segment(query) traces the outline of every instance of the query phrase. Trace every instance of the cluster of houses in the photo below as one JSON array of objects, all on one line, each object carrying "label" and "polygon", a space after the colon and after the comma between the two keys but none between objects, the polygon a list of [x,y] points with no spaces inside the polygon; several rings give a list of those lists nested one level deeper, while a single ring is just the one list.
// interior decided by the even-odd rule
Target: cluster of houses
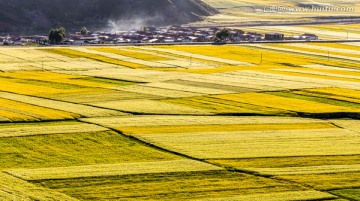
[{"label": "cluster of houses", "polygon": [[12,45],[13,46],[20,46],[32,43],[45,44],[45,43],[43,42],[47,40],[47,36],[40,36],[36,35],[32,36],[23,36],[19,37],[7,35],[8,36],[0,36],[0,46]]},{"label": "cluster of houses", "polygon": [[[202,28],[194,27],[170,26],[172,27],[155,28],[157,27],[144,27],[139,30],[121,31],[114,33],[97,32],[95,33],[89,32],[85,35],[83,35],[79,32],[72,34],[68,34],[61,44],[64,45],[75,45],[98,44],[110,44],[133,43],[191,43],[214,42],[216,41],[216,34],[220,29],[217,27]],[[250,42],[257,41],[268,41],[291,40],[318,40],[318,36],[311,34],[305,34],[298,36],[285,37],[285,35],[281,33],[270,33],[262,34],[254,32],[247,32],[237,29],[231,29],[229,37],[226,40],[226,42],[239,42],[246,41]],[[12,37],[8,36],[4,37],[0,37],[0,45],[23,45],[27,43],[37,43],[45,45],[48,45],[46,41],[47,36],[39,36],[18,37]]]}]

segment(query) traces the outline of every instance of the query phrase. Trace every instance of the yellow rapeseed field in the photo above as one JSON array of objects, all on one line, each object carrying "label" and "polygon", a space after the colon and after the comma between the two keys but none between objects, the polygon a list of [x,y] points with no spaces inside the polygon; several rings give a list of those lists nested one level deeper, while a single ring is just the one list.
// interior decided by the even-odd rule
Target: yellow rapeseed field
[{"label": "yellow rapeseed field", "polygon": [[19,113],[15,111],[8,111],[10,110],[2,107],[1,106],[0,113],[0,117],[2,122],[21,121],[35,121],[38,119],[32,116]]},{"label": "yellow rapeseed field", "polygon": [[324,174],[335,173],[352,172],[356,172],[360,171],[360,164],[355,164],[353,165],[324,165],[318,166],[298,167],[294,167],[274,168],[248,168],[248,170],[261,173],[261,174],[272,175],[294,175],[315,174]]},{"label": "yellow rapeseed field", "polygon": [[148,67],[143,65],[132,63],[125,61],[120,60],[99,55],[80,51],[66,48],[54,48],[50,49],[42,49],[42,50],[50,53],[59,54],[63,56],[67,56],[73,58],[86,58],[94,60],[112,64],[123,66],[131,68],[148,68]]},{"label": "yellow rapeseed field", "polygon": [[[124,113],[117,111],[100,108],[93,107],[86,105],[72,103],[54,100],[48,99],[16,94],[8,93],[4,92],[0,92],[1,96],[10,100],[14,103],[20,104],[27,105],[27,107],[23,107],[26,112],[27,109],[36,108],[35,113],[47,113],[44,115],[50,115],[49,111],[57,111],[61,114],[65,114],[72,115],[72,118],[77,118],[81,116],[86,117],[113,116],[111,115],[118,116],[125,115]],[[65,112],[59,112],[61,111],[67,111]],[[40,106],[45,108],[38,107]],[[16,109],[18,108],[13,108]]]},{"label": "yellow rapeseed field", "polygon": [[284,157],[278,157],[256,158],[249,158],[231,159],[227,159],[207,160],[210,162],[222,166],[233,167],[238,169],[255,168],[273,168],[296,167],[306,167],[326,165],[326,166],[347,165],[352,165],[357,164],[360,159],[360,155],[332,155],[318,156],[306,156]]},{"label": "yellow rapeseed field", "polygon": [[[20,102],[15,101],[6,99],[0,98],[0,103],[2,110],[6,110],[14,113],[18,113],[21,115],[17,116],[15,115],[13,119],[15,121],[21,119],[25,118],[24,117],[23,115],[32,117],[33,118],[39,120],[54,120],[69,119],[73,119],[81,116],[79,116],[73,113],[66,112],[47,108]],[[7,118],[11,118],[11,114],[5,112],[1,114],[0,115],[4,115]]]},{"label": "yellow rapeseed field", "polygon": [[202,110],[170,103],[162,102],[154,100],[147,100],[141,99],[143,100],[132,100],[112,101],[92,103],[92,105],[101,107],[106,108],[118,110],[120,111],[133,113],[140,114],[181,114],[198,115],[202,114],[203,115],[210,114],[210,113]]},{"label": "yellow rapeseed field", "polygon": [[236,196],[220,198],[212,198],[202,199],[198,201],[226,201],[230,200],[243,201],[250,201],[248,200],[257,201],[264,201],[262,200],[271,201],[279,201],[300,200],[318,200],[329,199],[333,200],[333,199],[338,197],[333,195],[332,194],[319,191],[288,191],[290,192],[274,193],[268,193],[260,194],[248,195]]},{"label": "yellow rapeseed field", "polygon": [[327,123],[326,121],[315,119],[306,118],[288,117],[264,116],[202,116],[180,115],[168,115],[170,116],[162,115],[136,115],[132,116],[107,117],[95,118],[85,118],[80,120],[99,125],[103,125],[107,127],[133,127],[156,126],[181,126],[185,125],[189,126],[206,125],[231,125],[235,124],[239,125],[244,124],[248,125],[249,124],[302,124],[323,123]]},{"label": "yellow rapeseed field", "polygon": [[[51,123],[42,123],[37,125],[33,122],[33,131],[29,131],[29,127],[28,123],[19,127],[15,126],[4,130],[19,130],[23,129],[25,134],[36,133],[33,135],[19,136],[15,135],[12,137],[0,137],[0,171],[8,170],[27,169],[50,168],[93,165],[114,164],[148,162],[154,162],[178,160],[182,158],[173,154],[155,149],[123,136],[118,133],[92,126],[89,126],[81,132],[79,127],[74,129],[72,133],[55,129],[64,124],[64,129],[76,127],[76,124],[68,126],[64,123],[53,122]],[[41,130],[48,132],[48,135],[41,135]],[[48,128],[54,126],[54,131]],[[94,130],[94,132],[86,131],[88,130]],[[104,131],[95,131],[96,130],[106,130]],[[51,174],[54,172],[47,172]]]},{"label": "yellow rapeseed field", "polygon": [[343,88],[319,88],[315,89],[308,89],[303,91],[307,92],[314,93],[322,95],[333,96],[341,97],[345,97],[353,99],[360,99],[360,90],[355,90]]},{"label": "yellow rapeseed field", "polygon": [[331,120],[331,122],[338,126],[342,127],[342,128],[354,131],[360,133],[360,120]]},{"label": "yellow rapeseed field", "polygon": [[137,58],[138,59],[148,61],[160,61],[171,60],[169,59],[164,57],[158,56],[153,55],[139,52],[133,51],[132,52],[130,48],[92,48],[93,50],[117,54],[129,57]]},{"label": "yellow rapeseed field", "polygon": [[[271,179],[258,177],[251,175],[217,170],[215,171],[187,172],[149,174],[128,175],[109,177],[101,177],[74,179],[52,180],[47,180],[37,181],[38,184],[72,196],[81,200],[95,199],[98,200],[108,200],[113,198],[133,201],[138,200],[185,200],[190,199],[195,200],[200,199],[219,198],[217,199],[227,198],[233,196],[243,196],[256,195],[270,193],[287,193],[291,194],[297,191],[308,193],[306,188],[285,182],[279,182]],[[316,196],[313,193],[313,197],[320,197]]]},{"label": "yellow rapeseed field", "polygon": [[[359,43],[314,43],[297,44],[182,45],[166,46],[99,46],[28,48],[0,48],[0,200],[191,200],[325,200],[358,199],[360,173],[360,124],[357,119],[360,113],[360,96]],[[253,31],[277,30],[287,34],[299,31],[312,30],[321,36],[339,38],[344,32],[331,25],[319,25],[318,29],[311,26],[299,26],[249,27]],[[349,28],[350,37],[359,35],[359,29],[353,25],[340,25]],[[236,4],[227,0],[224,5],[231,7]],[[213,18],[226,18],[227,12]],[[257,16],[247,15],[245,20]],[[271,4],[262,0],[263,5]],[[213,5],[220,4],[212,0]]]},{"label": "yellow rapeseed field", "polygon": [[187,126],[183,125],[173,126],[145,126],[123,127],[116,127],[116,129],[126,134],[153,134],[174,133],[183,133],[206,132],[227,132],[242,131],[277,130],[301,130],[314,129],[331,128],[335,128],[335,126],[329,123],[290,123],[288,124],[274,123],[272,124],[233,124],[229,125],[225,124],[221,125],[191,125]]},{"label": "yellow rapeseed field", "polygon": [[360,141],[360,137],[357,133],[337,128],[337,129],[294,130],[277,130],[255,131],[218,132],[184,133],[174,133],[154,135],[155,134],[135,134],[134,136],[147,142],[167,149],[173,151],[188,155],[193,157],[209,159],[214,158],[243,158],[266,157],[304,156],[325,155],[346,155],[359,154],[358,145]]}]

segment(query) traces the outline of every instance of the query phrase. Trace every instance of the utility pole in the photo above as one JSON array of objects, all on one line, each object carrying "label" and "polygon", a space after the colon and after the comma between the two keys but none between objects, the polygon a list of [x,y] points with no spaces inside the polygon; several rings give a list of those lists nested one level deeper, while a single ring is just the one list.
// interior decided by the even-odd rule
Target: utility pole
[{"label": "utility pole", "polygon": [[261,52],[260,62],[259,65],[261,65],[263,61],[263,53]]}]

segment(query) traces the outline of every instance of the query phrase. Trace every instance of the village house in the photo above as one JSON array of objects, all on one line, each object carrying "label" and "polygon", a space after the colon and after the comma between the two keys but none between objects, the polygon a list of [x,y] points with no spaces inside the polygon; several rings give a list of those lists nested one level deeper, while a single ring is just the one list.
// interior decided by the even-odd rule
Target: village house
[{"label": "village house", "polygon": [[278,33],[266,33],[265,36],[265,40],[284,40],[284,34]]},{"label": "village house", "polygon": [[263,35],[256,32],[247,32],[248,37],[248,41],[252,42],[255,41],[260,41],[264,39],[264,36]]},{"label": "village house", "polygon": [[12,44],[16,46],[22,46],[24,44],[24,40],[20,39],[22,38],[18,38],[14,40]]},{"label": "village house", "polygon": [[244,31],[240,30],[231,30],[230,33],[230,40],[234,42],[236,42],[241,41],[244,37],[242,36],[246,33]]},{"label": "village house", "polygon": [[312,34],[306,33],[302,35],[301,38],[301,39],[306,40],[318,40],[318,36],[314,34]]},{"label": "village house", "polygon": [[65,45],[74,45],[74,40],[70,39],[66,39],[68,40],[65,40],[60,44]]}]

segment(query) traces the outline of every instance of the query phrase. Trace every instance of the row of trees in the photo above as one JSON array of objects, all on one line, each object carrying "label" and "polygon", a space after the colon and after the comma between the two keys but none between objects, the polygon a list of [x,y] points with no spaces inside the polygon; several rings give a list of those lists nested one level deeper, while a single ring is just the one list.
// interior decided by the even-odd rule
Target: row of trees
[{"label": "row of trees", "polygon": [[215,41],[226,41],[228,38],[229,40],[229,38],[231,34],[229,29],[223,29],[219,31],[218,31],[215,36]]},{"label": "row of trees", "polygon": [[49,33],[48,40],[49,38],[49,43],[52,44],[58,44],[62,42],[66,35],[66,32],[64,27],[60,27],[62,28],[52,28]]},{"label": "row of trees", "polygon": [[[61,28],[52,28],[49,33],[48,38],[49,43],[52,44],[58,44],[62,42],[66,36],[66,31],[64,27],[59,27]],[[86,35],[88,32],[87,28],[85,27],[83,27],[80,32],[82,35]]]}]

